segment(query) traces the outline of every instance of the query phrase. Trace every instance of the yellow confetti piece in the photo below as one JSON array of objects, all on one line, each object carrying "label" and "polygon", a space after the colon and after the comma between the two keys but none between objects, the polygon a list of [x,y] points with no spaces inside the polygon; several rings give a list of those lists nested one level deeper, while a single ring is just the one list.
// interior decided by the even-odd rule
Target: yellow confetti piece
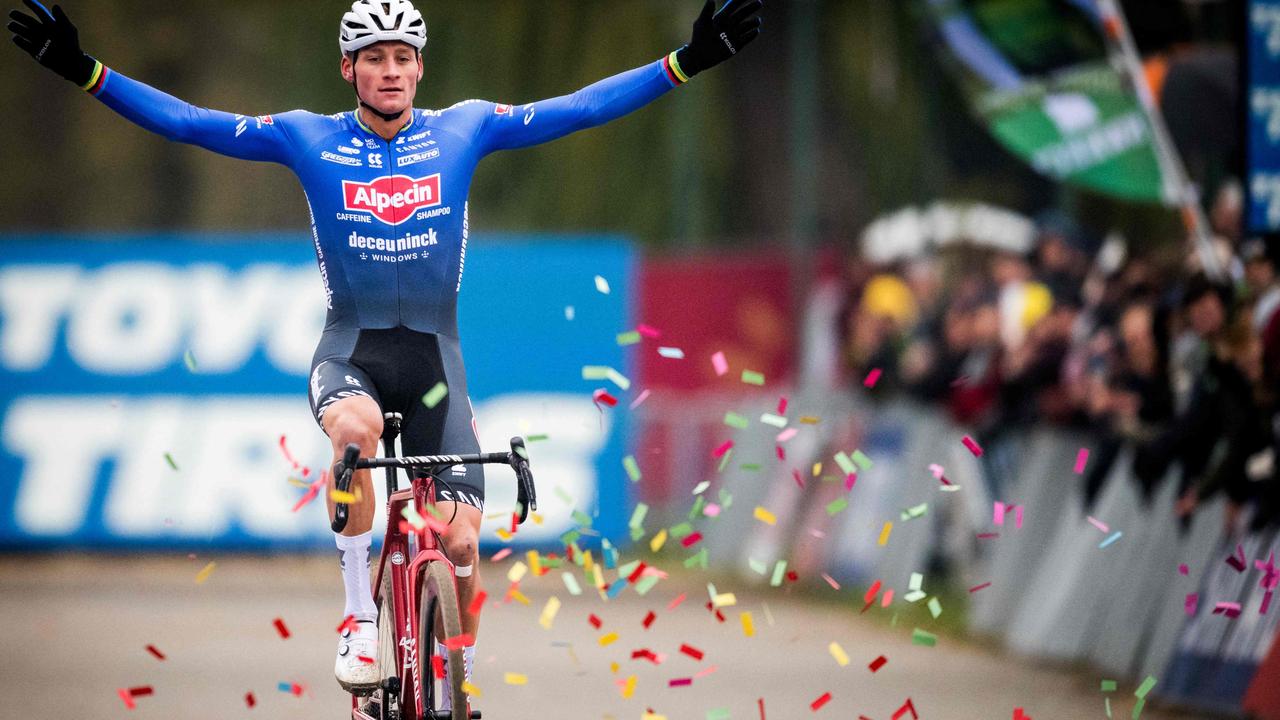
[{"label": "yellow confetti piece", "polygon": [[620,668],[619,664],[615,661],[616,662],[611,662],[610,667],[612,673],[617,674]]},{"label": "yellow confetti piece", "polygon": [[330,490],[330,498],[335,502],[339,503],[354,504],[356,501],[356,497],[354,493],[341,491],[334,489]]},{"label": "yellow confetti piece", "polygon": [[478,698],[482,697],[482,693],[478,687],[468,681],[464,681],[461,686],[463,691],[470,697]]},{"label": "yellow confetti piece", "polygon": [[542,525],[544,520],[543,515],[535,512],[530,514],[530,516],[536,525]]},{"label": "yellow confetti piece", "polygon": [[667,720],[667,716],[647,712],[642,716],[642,720]]},{"label": "yellow confetti piece", "polygon": [[606,599],[603,577],[601,567],[599,564],[593,566],[592,571],[594,581],[594,585],[600,593],[602,599]]},{"label": "yellow confetti piece", "polygon": [[622,697],[627,700],[633,696],[637,682],[637,677],[634,675],[629,675],[622,690]]},{"label": "yellow confetti piece", "polygon": [[526,606],[530,605],[531,603],[530,599],[518,590],[513,589],[509,593],[510,597],[520,603]]},{"label": "yellow confetti piece", "polygon": [[717,594],[713,599],[713,606],[717,608],[726,607],[736,605],[736,596],[732,593]]},{"label": "yellow confetti piece", "polygon": [[657,553],[664,545],[668,538],[668,534],[666,529],[661,529],[650,541],[651,552]]},{"label": "yellow confetti piece", "polygon": [[542,567],[539,554],[535,551],[531,550],[526,553],[526,558],[528,559],[530,572],[536,577],[541,575]]},{"label": "yellow confetti piece", "polygon": [[771,512],[761,506],[757,506],[754,511],[754,518],[771,526],[776,524],[776,516]]},{"label": "yellow confetti piece", "polygon": [[539,624],[545,629],[550,630],[556,616],[561,606],[561,602],[555,595],[548,599],[539,619]]},{"label": "yellow confetti piece", "polygon": [[519,582],[525,576],[528,571],[528,567],[522,562],[518,561],[508,570],[507,577],[510,582],[515,583]]},{"label": "yellow confetti piece", "polygon": [[600,646],[604,647],[609,645],[618,640],[619,636],[616,632],[611,632],[599,638],[598,642]]},{"label": "yellow confetti piece", "polygon": [[820,423],[820,418],[815,416],[802,416],[799,420],[800,423],[813,425]]},{"label": "yellow confetti piece", "polygon": [[202,584],[207,580],[214,570],[216,566],[216,562],[209,562],[197,575],[195,578],[195,584]]},{"label": "yellow confetti piece", "polygon": [[818,477],[821,473],[823,465],[821,462],[816,462],[812,467],[812,477]]},{"label": "yellow confetti piece", "polygon": [[741,613],[740,618],[744,635],[749,638],[754,636],[755,632],[754,624],[751,613],[745,611]]},{"label": "yellow confetti piece", "polygon": [[504,682],[509,685],[518,685],[522,686],[527,684],[528,680],[527,676],[523,674],[507,672],[508,673],[504,673]]},{"label": "yellow confetti piece", "polygon": [[848,656],[839,644],[835,642],[830,642],[828,649],[832,656],[841,667],[847,666],[850,661]]},{"label": "yellow confetti piece", "polygon": [[505,542],[510,541],[513,535],[504,528],[497,528],[495,533],[499,538]]},{"label": "yellow confetti piece", "polygon": [[589,550],[583,552],[583,569],[584,575],[588,575],[592,574],[594,567],[593,557],[591,551]]},{"label": "yellow confetti piece", "polygon": [[878,545],[882,546],[886,545],[893,527],[892,521],[887,521],[883,527],[878,540]]}]

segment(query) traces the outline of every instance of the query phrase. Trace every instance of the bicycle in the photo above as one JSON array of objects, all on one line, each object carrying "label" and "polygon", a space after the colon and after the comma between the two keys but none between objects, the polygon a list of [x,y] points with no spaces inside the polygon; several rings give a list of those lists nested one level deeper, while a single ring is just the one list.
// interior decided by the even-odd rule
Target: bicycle
[{"label": "bicycle", "polygon": [[[439,532],[448,523],[427,521],[427,508],[435,505],[436,483],[449,484],[437,474],[458,464],[507,464],[516,472],[518,507],[515,520],[523,524],[531,510],[536,510],[536,491],[522,437],[512,438],[510,452],[478,454],[396,457],[395,444],[402,418],[398,412],[384,415],[383,458],[360,458],[358,445],[348,445],[334,469],[334,484],[337,491],[347,492],[356,469],[384,468],[387,491],[387,528],[375,579],[379,640],[378,662],[382,683],[368,695],[352,695],[352,720],[465,720],[481,718],[480,712],[470,710],[463,688],[464,670],[461,648],[449,649],[445,658],[436,656],[436,637],[444,641],[462,636],[454,566],[441,550]],[[435,686],[447,662],[450,687],[440,689],[451,694],[453,711],[440,711]],[[348,504],[337,503],[331,528],[340,533],[348,521]],[[397,469],[404,469],[411,479],[410,489],[400,490]],[[422,520],[421,524],[397,521],[412,507],[411,517]],[[432,672],[424,681],[424,668]]]}]

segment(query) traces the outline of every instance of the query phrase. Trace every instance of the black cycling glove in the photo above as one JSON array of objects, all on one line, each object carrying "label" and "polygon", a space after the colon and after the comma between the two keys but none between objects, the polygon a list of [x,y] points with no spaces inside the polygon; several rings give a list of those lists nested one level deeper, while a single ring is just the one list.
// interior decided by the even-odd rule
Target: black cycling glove
[{"label": "black cycling glove", "polygon": [[762,19],[757,16],[764,4],[763,0],[729,0],[719,11],[715,11],[716,0],[707,0],[702,12],[694,24],[692,38],[688,44],[676,52],[675,57],[679,69],[685,77],[689,77],[729,59],[738,53],[761,32]]},{"label": "black cycling glove", "polygon": [[34,0],[22,0],[35,13],[35,17],[13,9],[9,15],[11,19],[6,28],[13,33],[12,41],[19,47],[33,56],[37,62],[78,86],[84,87],[89,84],[95,73],[97,62],[81,50],[77,30],[58,4],[54,5],[51,13],[42,5]]}]

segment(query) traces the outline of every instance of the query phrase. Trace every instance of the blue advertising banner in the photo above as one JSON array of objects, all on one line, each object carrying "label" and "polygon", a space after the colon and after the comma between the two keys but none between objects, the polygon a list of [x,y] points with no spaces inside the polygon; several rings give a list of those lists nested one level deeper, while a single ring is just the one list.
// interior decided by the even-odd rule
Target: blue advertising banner
[{"label": "blue advertising banner", "polygon": [[[309,236],[148,235],[99,237],[9,236],[0,243],[0,548],[134,548],[215,547],[251,550],[332,547],[322,500],[294,509],[306,487],[330,461],[329,443],[310,415],[307,396],[309,363],[324,322],[324,295]],[[574,508],[597,516],[592,527],[608,537],[624,533],[628,499],[621,459],[626,451],[622,416],[601,416],[591,401],[591,390],[602,381],[582,380],[583,365],[611,366],[628,375],[627,357],[613,338],[632,324],[635,259],[629,244],[617,238],[480,237],[472,241],[460,303],[461,337],[482,449],[501,450],[513,435],[547,436],[528,445],[541,497],[539,519],[520,528],[515,544],[550,544],[571,527]],[[514,476],[505,468],[488,470],[484,541],[492,546],[515,504]],[[598,292],[596,275],[608,280],[610,294]]]},{"label": "blue advertising banner", "polygon": [[1246,232],[1260,234],[1280,231],[1280,0],[1251,0],[1248,4],[1247,34],[1245,43],[1246,153]]}]

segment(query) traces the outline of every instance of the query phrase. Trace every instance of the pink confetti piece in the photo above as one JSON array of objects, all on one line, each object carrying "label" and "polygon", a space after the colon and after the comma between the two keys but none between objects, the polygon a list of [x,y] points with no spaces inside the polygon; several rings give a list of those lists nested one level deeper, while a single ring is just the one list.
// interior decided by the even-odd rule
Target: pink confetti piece
[{"label": "pink confetti piece", "polygon": [[875,387],[882,374],[882,370],[879,368],[873,368],[866,376],[863,383],[866,388],[870,389]]},{"label": "pink confetti piece", "polygon": [[844,487],[845,491],[850,491],[855,485],[857,481],[857,473],[849,473],[846,477]]},{"label": "pink confetti piece", "polygon": [[1000,536],[998,532],[991,532],[987,533],[981,533],[976,536],[979,539],[988,539],[997,538]]},{"label": "pink confetti piece", "polygon": [[968,592],[972,594],[973,593],[980,591],[992,585],[992,582],[986,582],[979,585],[969,588]]},{"label": "pink confetti piece", "polygon": [[1187,564],[1184,563],[1179,565],[1179,573],[1184,576],[1189,576],[1189,568]]},{"label": "pink confetti piece", "polygon": [[1082,447],[1078,451],[1074,466],[1074,473],[1078,475],[1083,474],[1089,457],[1089,449]]},{"label": "pink confetti piece", "polygon": [[299,468],[300,464],[294,459],[289,450],[286,443],[286,435],[282,434],[279,439],[279,446],[286,460],[291,466],[295,470]]},{"label": "pink confetti piece", "polygon": [[775,445],[776,453],[777,458],[781,461],[785,461],[786,457],[784,448],[780,445]]},{"label": "pink confetti piece", "polygon": [[1185,613],[1189,616],[1194,616],[1194,615],[1198,607],[1199,594],[1194,592],[1186,595],[1184,602],[1184,607]]},{"label": "pink confetti piece", "polygon": [[633,410],[645,401],[650,396],[651,392],[648,388],[642,391],[630,405],[629,408]]},{"label": "pink confetti piece", "polygon": [[1096,519],[1091,516],[1087,516],[1087,521],[1092,525],[1099,530],[1104,533],[1109,533],[1110,531],[1109,527],[1104,523]]},{"label": "pink confetti piece", "polygon": [[993,505],[993,524],[1002,526],[1004,523],[1006,508],[1005,503],[996,500]]},{"label": "pink confetti piece", "polygon": [[686,593],[682,593],[670,602],[667,608],[668,611],[673,610],[686,600],[687,595]]},{"label": "pink confetti piece", "polygon": [[934,478],[939,481],[944,485],[949,486],[953,484],[946,477],[944,468],[938,464],[930,464],[929,469]]},{"label": "pink confetti piece", "polygon": [[793,469],[793,479],[802,491],[805,487],[805,483],[803,477],[798,469]]},{"label": "pink confetti piece", "polygon": [[677,679],[673,679],[669,680],[668,686],[673,687],[688,686],[692,684],[692,678],[681,678]]},{"label": "pink confetti piece", "polygon": [[1246,569],[1246,562],[1243,547],[1237,544],[1236,555],[1227,558],[1226,562],[1239,573],[1243,573]]},{"label": "pink confetti piece", "polygon": [[718,666],[713,665],[703,669],[694,675],[694,679],[699,679],[711,674],[718,670]]},{"label": "pink confetti piece", "polygon": [[492,562],[499,562],[507,557],[512,554],[512,548],[503,548],[493,555],[491,559]]},{"label": "pink confetti piece", "polygon": [[777,408],[777,415],[781,416],[785,416],[788,405],[788,398],[785,396],[781,396]]},{"label": "pink confetti piece", "polygon": [[887,608],[892,602],[894,595],[894,589],[888,589],[885,593],[882,598],[881,605],[882,608]]},{"label": "pink confetti piece", "polygon": [[779,443],[784,443],[792,439],[798,434],[799,430],[793,427],[785,429],[776,436],[775,441]]},{"label": "pink confetti piece", "polygon": [[976,457],[983,457],[984,452],[977,442],[967,435],[962,438],[962,442],[969,451]]},{"label": "pink confetti piece", "polygon": [[729,450],[733,448],[734,444],[735,443],[731,440],[725,442],[714,450],[713,449],[712,457],[718,459],[725,455]]},{"label": "pink confetti piece", "polygon": [[821,576],[832,588],[836,590],[840,590],[840,584],[833,578],[829,575],[824,572]]},{"label": "pink confetti piece", "polygon": [[328,484],[328,470],[322,472],[320,478],[307,487],[308,489],[292,508],[292,512],[297,512],[313,500],[319,493],[321,489]]},{"label": "pink confetti piece", "polygon": [[1213,615],[1222,614],[1229,618],[1237,618],[1241,613],[1241,604],[1233,602],[1217,602],[1213,611]]},{"label": "pink confetti piece", "polygon": [[722,510],[720,505],[713,503],[708,503],[703,510],[703,514],[708,517],[718,517]]},{"label": "pink confetti piece", "polygon": [[652,339],[658,339],[661,335],[660,331],[646,324],[639,324],[636,331],[643,336]]},{"label": "pink confetti piece", "polygon": [[717,376],[723,376],[727,373],[729,368],[728,363],[723,352],[718,351],[713,355],[711,359],[714,370]]},{"label": "pink confetti piece", "polygon": [[117,692],[122,701],[125,705],[127,709],[132,710],[136,709],[136,704],[133,699],[128,690],[124,688],[118,688]]}]

